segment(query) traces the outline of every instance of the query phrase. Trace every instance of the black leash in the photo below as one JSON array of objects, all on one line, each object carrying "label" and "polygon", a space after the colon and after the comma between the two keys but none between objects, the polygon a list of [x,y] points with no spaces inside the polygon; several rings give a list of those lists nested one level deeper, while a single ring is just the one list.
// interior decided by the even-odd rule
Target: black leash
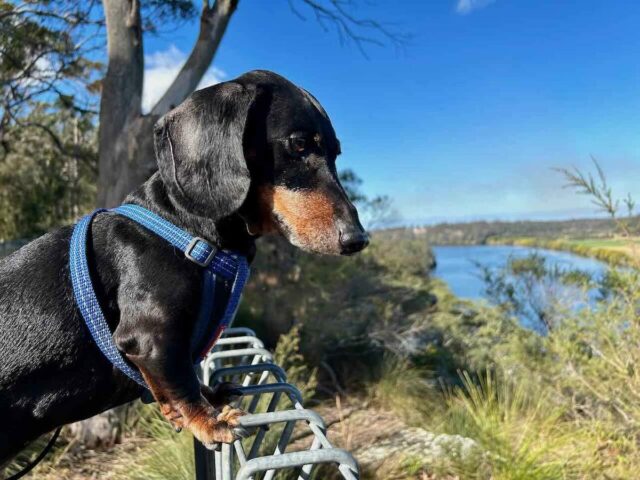
[{"label": "black leash", "polygon": [[62,427],[58,427],[60,428],[56,429],[50,440],[34,461],[30,462],[26,467],[19,472],[7,478],[6,480],[16,480],[21,478],[33,469],[37,464],[41,462],[51,449],[54,445],[61,431]]}]

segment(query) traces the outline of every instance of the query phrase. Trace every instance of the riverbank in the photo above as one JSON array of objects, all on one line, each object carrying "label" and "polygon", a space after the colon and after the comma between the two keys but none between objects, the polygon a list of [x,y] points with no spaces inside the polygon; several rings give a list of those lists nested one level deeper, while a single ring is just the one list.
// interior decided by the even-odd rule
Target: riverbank
[{"label": "riverbank", "polygon": [[640,243],[638,239],[622,239],[608,238],[586,239],[552,239],[536,237],[489,237],[486,243],[490,245],[510,245],[542,248],[569,252],[586,257],[594,258],[615,267],[621,266],[630,267],[638,267],[640,263]]}]

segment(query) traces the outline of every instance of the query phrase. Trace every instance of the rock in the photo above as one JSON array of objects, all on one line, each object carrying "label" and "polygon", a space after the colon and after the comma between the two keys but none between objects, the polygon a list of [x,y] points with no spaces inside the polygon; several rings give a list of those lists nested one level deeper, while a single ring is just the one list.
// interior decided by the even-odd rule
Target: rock
[{"label": "rock", "polygon": [[[361,471],[381,473],[379,469],[409,460],[412,465],[419,464],[427,470],[448,470],[447,465],[466,465],[477,471],[486,470],[485,454],[473,439],[458,435],[436,434],[419,427],[410,427],[394,412],[368,406],[367,407],[352,405],[343,405],[339,412],[336,408],[320,408],[319,411],[329,426],[330,439],[334,445],[351,451],[361,466]],[[378,478],[392,478],[382,476]],[[292,451],[300,448],[291,448]]]},{"label": "rock", "polygon": [[458,435],[435,434],[416,427],[412,427],[399,430],[370,446],[363,445],[354,452],[361,464],[370,468],[380,464],[391,458],[411,457],[426,465],[439,465],[448,463],[454,459],[462,463],[471,462],[478,458],[480,452],[479,448],[474,440]]}]

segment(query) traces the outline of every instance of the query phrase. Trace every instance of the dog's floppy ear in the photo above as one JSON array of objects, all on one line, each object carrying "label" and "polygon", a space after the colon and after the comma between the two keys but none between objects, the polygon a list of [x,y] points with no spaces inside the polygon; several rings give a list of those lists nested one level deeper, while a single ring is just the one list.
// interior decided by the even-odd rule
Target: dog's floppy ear
[{"label": "dog's floppy ear", "polygon": [[247,196],[250,184],[250,177],[243,153],[243,136],[248,115],[256,95],[256,88],[232,82],[225,82],[195,92],[182,104],[168,113],[157,122],[154,131],[154,142],[160,174],[171,195],[190,211],[216,220],[237,211]]}]

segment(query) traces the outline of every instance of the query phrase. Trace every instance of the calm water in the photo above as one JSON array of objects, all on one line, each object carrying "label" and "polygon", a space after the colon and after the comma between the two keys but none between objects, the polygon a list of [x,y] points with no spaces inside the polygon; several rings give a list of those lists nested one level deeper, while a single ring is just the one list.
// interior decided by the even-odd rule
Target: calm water
[{"label": "calm water", "polygon": [[483,298],[485,286],[475,262],[496,269],[504,267],[510,258],[523,258],[535,253],[545,257],[547,266],[552,268],[557,265],[561,269],[576,269],[590,273],[596,276],[602,275],[606,269],[605,265],[599,261],[565,252],[526,247],[493,245],[491,246],[445,246],[433,247],[437,263],[434,273],[436,277],[440,278],[448,284],[454,294],[460,297],[474,299]]}]

